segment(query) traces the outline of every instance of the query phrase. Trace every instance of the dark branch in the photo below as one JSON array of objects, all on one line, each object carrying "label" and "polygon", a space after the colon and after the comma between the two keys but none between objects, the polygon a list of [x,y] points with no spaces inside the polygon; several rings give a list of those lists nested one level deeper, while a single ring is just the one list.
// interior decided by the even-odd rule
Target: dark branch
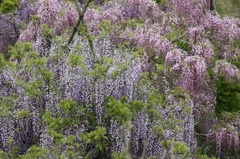
[{"label": "dark branch", "polygon": [[74,37],[74,36],[78,30],[79,27],[82,22],[83,24],[84,13],[85,15],[86,10],[89,5],[89,3],[93,0],[87,0],[87,1],[84,6],[82,11],[81,11],[78,0],[75,0],[76,6],[77,6],[77,10],[79,15],[78,20],[74,28],[73,29],[72,33],[68,41],[67,46],[70,45]]}]

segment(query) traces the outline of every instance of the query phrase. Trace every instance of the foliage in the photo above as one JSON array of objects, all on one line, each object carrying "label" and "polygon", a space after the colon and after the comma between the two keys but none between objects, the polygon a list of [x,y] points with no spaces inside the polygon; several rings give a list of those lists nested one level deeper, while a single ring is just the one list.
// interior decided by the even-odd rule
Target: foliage
[{"label": "foliage", "polygon": [[240,91],[239,93],[240,87],[240,83],[236,80],[234,79],[230,81],[227,81],[225,77],[220,77],[216,83],[217,93],[217,97],[216,102],[217,100],[216,107],[216,113],[221,113],[222,111],[235,112],[239,112],[240,110]]},{"label": "foliage", "polygon": [[119,100],[115,100],[115,99],[110,97],[107,101],[106,105],[104,107],[107,115],[110,116],[114,117],[117,122],[121,122],[125,123],[131,121],[132,117],[132,112],[131,114],[130,108],[131,106],[126,103],[127,98],[122,97],[122,99],[118,101]]},{"label": "foliage", "polygon": [[163,146],[167,149],[164,150],[169,151],[171,151],[169,152],[173,154],[172,155],[176,154],[180,154],[184,155],[183,158],[186,158],[187,156],[187,154],[189,151],[186,145],[182,143],[169,140],[165,141],[162,142]]},{"label": "foliage", "polygon": [[0,12],[3,13],[8,13],[14,11],[19,5],[20,1],[18,0],[4,0],[0,5]]},{"label": "foliage", "polygon": [[229,16],[238,17],[240,16],[239,13],[239,6],[240,4],[238,0],[232,0],[225,2],[221,0],[219,1],[214,2],[216,3],[215,6],[216,4],[216,9],[221,16]]},{"label": "foliage", "polygon": [[83,136],[80,138],[88,144],[93,144],[95,145],[98,152],[100,152],[107,147],[107,143],[108,143],[106,135],[106,128],[102,127],[96,127],[96,130],[93,131],[89,133],[85,133],[81,135]]},{"label": "foliage", "polygon": [[22,159],[35,158],[44,158],[45,157],[44,153],[44,149],[42,147],[38,147],[35,145],[33,145],[28,151],[25,155],[21,156]]}]

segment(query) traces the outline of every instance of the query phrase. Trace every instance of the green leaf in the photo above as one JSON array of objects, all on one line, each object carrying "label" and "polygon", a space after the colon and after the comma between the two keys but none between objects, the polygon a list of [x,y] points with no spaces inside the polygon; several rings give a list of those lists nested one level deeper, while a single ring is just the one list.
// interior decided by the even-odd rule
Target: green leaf
[{"label": "green leaf", "polygon": [[6,153],[4,151],[0,150],[0,158],[3,159],[8,159],[8,157]]},{"label": "green leaf", "polygon": [[15,112],[17,118],[20,119],[28,118],[31,114],[30,113],[28,110],[22,110]]},{"label": "green leaf", "polygon": [[64,110],[67,114],[76,113],[78,104],[77,103],[77,102],[72,100],[68,98],[69,99],[62,100],[59,104],[59,108]]},{"label": "green leaf", "polygon": [[21,159],[28,159],[37,158],[35,159],[40,158],[46,158],[44,149],[42,148],[44,147],[33,145],[34,146],[30,147],[25,155],[21,156]]},{"label": "green leaf", "polygon": [[89,144],[93,144],[96,145],[97,151],[101,151],[107,147],[108,143],[108,139],[106,135],[106,128],[104,127],[96,127],[96,130],[89,132],[83,133],[81,136],[81,140],[84,141]]},{"label": "green leaf", "polygon": [[86,67],[84,63],[84,58],[81,56],[77,54],[69,54],[68,58],[67,63],[69,66],[74,67],[81,66],[81,68],[85,69]]},{"label": "green leaf", "polygon": [[107,116],[109,116],[115,118],[117,122],[122,123],[127,123],[131,121],[132,117],[132,113],[130,109],[130,105],[124,100],[124,96],[121,100],[117,100],[112,97],[109,97],[107,101],[104,105],[104,107],[106,111]]},{"label": "green leaf", "polygon": [[9,52],[12,56],[11,58],[15,59],[19,62],[21,61],[25,54],[27,54],[29,52],[33,51],[32,44],[33,43],[23,42],[17,42],[15,45],[10,48]]},{"label": "green leaf", "polygon": [[13,114],[12,113],[12,112],[15,107],[18,98],[17,97],[13,95],[14,96],[4,97],[0,97],[0,118],[7,117]]}]

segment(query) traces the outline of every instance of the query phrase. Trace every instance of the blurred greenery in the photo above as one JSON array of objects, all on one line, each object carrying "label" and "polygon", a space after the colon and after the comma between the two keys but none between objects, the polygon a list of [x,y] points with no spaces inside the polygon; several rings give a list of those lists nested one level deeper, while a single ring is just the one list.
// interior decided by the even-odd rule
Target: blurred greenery
[{"label": "blurred greenery", "polygon": [[216,0],[216,9],[218,13],[222,16],[229,16],[238,17],[239,19],[240,15],[240,0]]},{"label": "blurred greenery", "polygon": [[8,13],[14,11],[18,6],[20,2],[20,0],[1,0],[0,3],[0,13]]},{"label": "blurred greenery", "polygon": [[239,81],[235,80],[230,81],[228,82],[224,77],[220,77],[217,82],[216,84],[217,92],[217,96],[216,113],[218,114],[222,112],[222,111],[233,112],[239,112],[240,110],[240,85]]}]

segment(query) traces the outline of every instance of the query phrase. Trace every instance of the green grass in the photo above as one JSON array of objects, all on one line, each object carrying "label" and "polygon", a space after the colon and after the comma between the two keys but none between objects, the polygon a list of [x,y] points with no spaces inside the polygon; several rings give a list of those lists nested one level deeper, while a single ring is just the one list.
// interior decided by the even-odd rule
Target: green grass
[{"label": "green grass", "polygon": [[229,16],[236,17],[240,18],[240,0],[215,0],[216,2],[216,9],[218,13],[222,16]]}]

